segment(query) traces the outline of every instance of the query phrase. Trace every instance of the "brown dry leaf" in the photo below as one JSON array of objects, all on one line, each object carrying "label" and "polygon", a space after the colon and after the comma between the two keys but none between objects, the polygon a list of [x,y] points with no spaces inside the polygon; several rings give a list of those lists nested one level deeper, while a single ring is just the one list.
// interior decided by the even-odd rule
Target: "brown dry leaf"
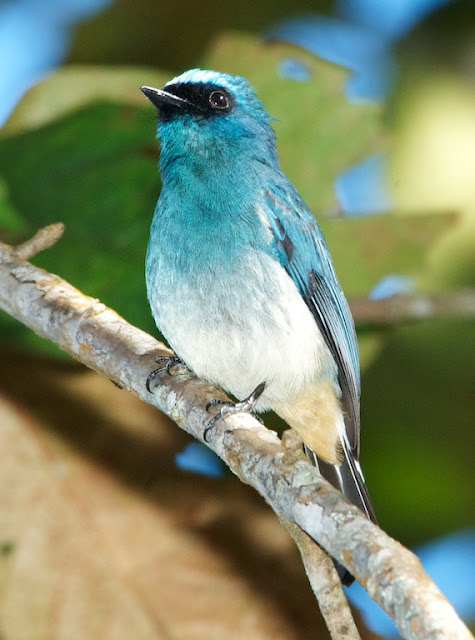
[{"label": "brown dry leaf", "polygon": [[176,470],[173,457],[190,438],[158,412],[92,372],[62,363],[3,353],[0,377],[0,444],[3,454],[0,476],[0,638],[20,640],[133,640],[161,638],[283,640],[328,637],[296,550],[269,507],[254,492],[230,475],[216,480]]}]

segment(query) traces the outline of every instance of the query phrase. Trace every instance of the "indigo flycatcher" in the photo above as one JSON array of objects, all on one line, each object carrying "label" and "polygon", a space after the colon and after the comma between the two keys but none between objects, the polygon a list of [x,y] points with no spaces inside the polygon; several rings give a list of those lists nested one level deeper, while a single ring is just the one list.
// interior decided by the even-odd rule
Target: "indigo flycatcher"
[{"label": "indigo flycatcher", "polygon": [[[328,248],[316,220],[280,167],[269,116],[245,78],[195,68],[173,79],[162,90],[144,86],[142,91],[158,110],[158,136],[161,145],[160,164],[162,188],[153,219],[146,260],[146,281],[149,301],[156,324],[182,362],[199,377],[230,392],[238,401],[235,408],[260,412],[272,409],[301,435],[308,454],[326,478],[374,521],[375,517],[359,464],[360,416],[360,375],[358,349],[353,320],[346,300],[335,275]],[[233,410],[228,407],[221,409],[221,418]]]}]

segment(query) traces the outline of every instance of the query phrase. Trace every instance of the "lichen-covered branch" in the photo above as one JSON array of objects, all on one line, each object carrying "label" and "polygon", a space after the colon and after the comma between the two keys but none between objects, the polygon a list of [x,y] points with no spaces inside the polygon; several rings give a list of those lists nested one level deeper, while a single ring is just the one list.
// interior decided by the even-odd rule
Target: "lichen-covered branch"
[{"label": "lichen-covered branch", "polygon": [[[295,523],[350,571],[369,593],[395,621],[404,638],[435,640],[450,639],[467,640],[472,637],[449,603],[425,573],[416,557],[369,521],[337,491],[331,487],[305,459],[288,450],[273,432],[267,429],[249,415],[239,414],[218,422],[209,435],[207,443],[243,481],[255,487],[282,519]],[[169,353],[167,349],[146,333],[133,327],[99,301],[84,295],[62,279],[18,258],[8,247],[0,245],[0,307],[39,334],[55,343],[85,365],[103,374],[166,413],[185,430],[201,440],[210,417],[205,405],[223,394],[189,374],[158,376],[153,394],[146,391],[145,382],[157,356]]]}]

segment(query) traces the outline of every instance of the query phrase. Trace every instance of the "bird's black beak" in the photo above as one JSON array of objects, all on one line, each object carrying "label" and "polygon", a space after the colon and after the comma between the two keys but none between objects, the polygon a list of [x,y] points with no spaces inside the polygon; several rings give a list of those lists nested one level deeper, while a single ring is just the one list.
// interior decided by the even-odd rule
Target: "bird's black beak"
[{"label": "bird's black beak", "polygon": [[166,91],[147,86],[142,86],[141,90],[147,98],[151,101],[154,106],[158,109],[164,105],[171,105],[179,108],[183,108],[190,103],[186,100],[174,95]]}]

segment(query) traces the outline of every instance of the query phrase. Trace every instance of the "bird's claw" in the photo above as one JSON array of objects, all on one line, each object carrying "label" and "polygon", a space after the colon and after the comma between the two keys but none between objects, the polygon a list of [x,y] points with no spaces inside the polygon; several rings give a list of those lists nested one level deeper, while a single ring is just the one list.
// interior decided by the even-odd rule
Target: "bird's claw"
[{"label": "bird's claw", "polygon": [[183,361],[179,358],[175,356],[160,356],[156,358],[156,363],[165,362],[165,364],[150,372],[147,378],[146,382],[146,386],[147,390],[151,393],[152,392],[151,385],[157,376],[164,372],[169,373],[167,374],[172,375],[171,369],[176,367],[185,369],[189,370]]},{"label": "bird's claw", "polygon": [[263,421],[260,417],[254,410],[256,404],[265,389],[265,383],[261,383],[248,397],[241,401],[237,402],[213,400],[207,404],[206,409],[208,412],[211,407],[220,406],[220,409],[212,419],[208,422],[203,435],[204,441],[208,443],[208,435],[210,431],[220,419],[224,419],[230,415],[233,415],[239,413],[249,413],[263,425]]}]

